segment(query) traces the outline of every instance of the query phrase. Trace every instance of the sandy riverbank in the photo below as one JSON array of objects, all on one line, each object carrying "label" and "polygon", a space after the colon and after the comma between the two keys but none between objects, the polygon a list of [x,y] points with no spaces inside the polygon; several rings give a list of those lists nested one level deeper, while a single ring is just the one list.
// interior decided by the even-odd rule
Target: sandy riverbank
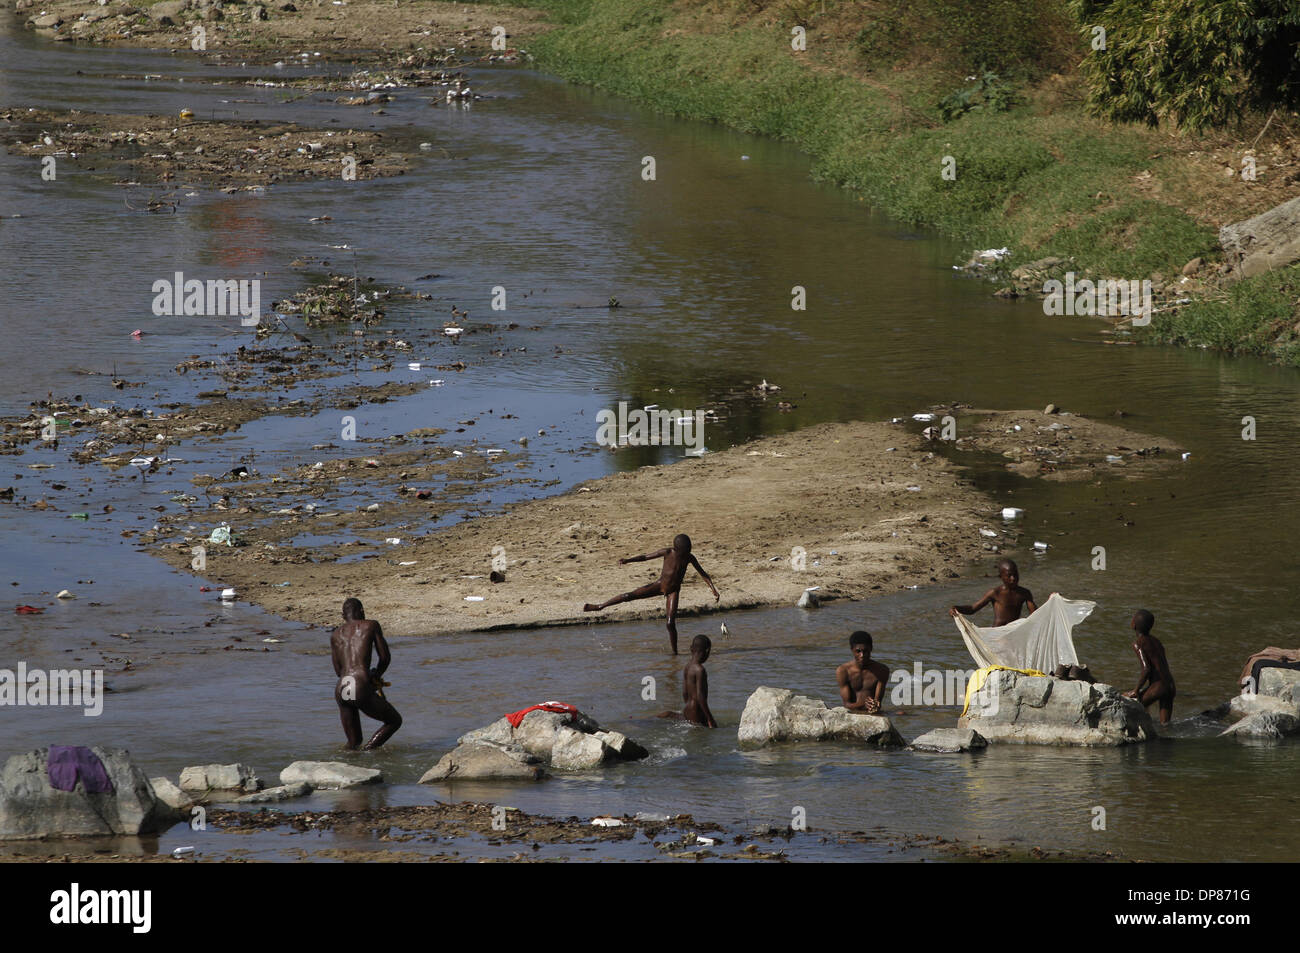
[{"label": "sandy riverbank", "polygon": [[[301,477],[266,482],[245,492],[236,480],[206,491],[225,500],[219,512],[192,511],[185,519],[207,530],[235,507],[244,508],[243,547],[208,546],[206,575],[277,615],[311,624],[334,625],[342,598],[358,596],[389,633],[400,636],[642,618],[657,636],[662,632],[663,600],[647,600],[588,615],[580,610],[586,601],[600,601],[658,578],[658,563],[619,565],[618,559],[666,547],[678,531],[692,535],[696,555],[722,592],[718,603],[692,573],[683,590],[681,614],[795,603],[803,589],[819,585],[822,599],[854,598],[956,578],[978,558],[1017,550],[1015,523],[1004,526],[994,502],[962,477],[961,450],[1000,454],[1023,477],[1106,479],[1148,475],[1178,462],[1180,449],[1167,441],[1066,413],[955,411],[960,440],[952,460],[910,422],[836,423],[765,438],[695,459],[618,474],[581,484],[563,495],[515,504],[499,515],[469,520],[446,530],[348,552],[372,557],[339,563],[337,547],[294,547],[293,535],[320,532],[301,503],[316,491]],[[357,504],[356,527],[376,538],[411,520],[416,509],[429,506],[412,492],[412,474],[430,452],[407,459],[372,457],[373,466],[344,462],[340,478],[374,474],[374,503]],[[203,535],[161,540],[155,552],[176,568],[186,569]],[[490,583],[493,560],[504,566],[505,582]]]},{"label": "sandy riverbank", "polygon": [[[57,41],[76,41],[110,45],[191,50],[215,57],[270,62],[294,57],[347,53],[356,61],[392,61],[399,54],[420,50],[441,51],[452,49],[465,56],[493,56],[493,28],[503,29],[506,49],[496,55],[516,55],[531,38],[548,28],[543,13],[506,6],[402,0],[400,4],[378,0],[352,0],[342,5],[323,0],[276,0],[250,4],[241,0],[168,0],[132,3],[112,2],[101,5],[93,0],[54,0],[37,4],[32,0],[11,0],[6,4],[36,34]],[[195,49],[196,36],[201,36],[203,49]]]}]

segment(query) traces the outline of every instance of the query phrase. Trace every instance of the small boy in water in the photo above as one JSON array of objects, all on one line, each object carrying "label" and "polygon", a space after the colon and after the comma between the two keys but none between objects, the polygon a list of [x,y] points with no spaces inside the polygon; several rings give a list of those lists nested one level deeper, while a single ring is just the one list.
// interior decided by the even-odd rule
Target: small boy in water
[{"label": "small boy in water", "polygon": [[698,725],[716,729],[717,725],[708,704],[708,678],[704,666],[711,652],[711,641],[706,635],[696,635],[692,641],[690,648],[692,658],[683,671],[683,693],[684,707],[682,713],[684,719]]},{"label": "small boy in water", "polygon": [[1133,647],[1141,665],[1137,687],[1124,695],[1137,699],[1146,707],[1159,701],[1159,719],[1162,726],[1169,722],[1176,693],[1176,688],[1163,645],[1151,632],[1155,620],[1153,614],[1141,608],[1133,616],[1130,627],[1138,633]]},{"label": "small boy in water", "polygon": [[880,712],[885,689],[889,679],[889,667],[871,659],[873,640],[869,633],[861,630],[851,634],[850,643],[853,661],[840,664],[836,673],[837,682],[844,707],[850,711],[876,714]]},{"label": "small boy in water", "polygon": [[[338,678],[335,695],[349,750],[359,748],[362,738],[360,715],[365,715],[384,722],[364,746],[367,750],[381,747],[402,725],[401,716],[383,694],[383,675],[391,661],[390,652],[378,621],[366,620],[361,602],[355,598],[347,598],[342,605],[343,624],[335,628],[331,635],[331,652],[334,669]],[[372,670],[370,663],[372,650],[378,654],[378,663]]]},{"label": "small boy in water", "polygon": [[1019,572],[1016,563],[1009,559],[1003,559],[997,564],[1001,585],[989,590],[975,605],[951,606],[949,615],[956,617],[959,613],[963,615],[972,615],[991,602],[994,606],[994,627],[1000,627],[1020,618],[1022,607],[1027,606],[1030,616],[1037,608],[1032,593],[1027,589],[1019,585]]},{"label": "small boy in water", "polygon": [[671,548],[665,548],[650,554],[618,559],[620,565],[660,558],[664,559],[660,580],[614,597],[599,605],[588,603],[583,606],[583,612],[599,611],[616,604],[662,595],[666,596],[667,626],[672,654],[677,654],[677,631],[675,622],[681,585],[688,567],[693,566],[711,589],[716,602],[721,598],[712,581],[691,552],[692,546],[690,538],[685,534],[680,534],[675,537]]}]

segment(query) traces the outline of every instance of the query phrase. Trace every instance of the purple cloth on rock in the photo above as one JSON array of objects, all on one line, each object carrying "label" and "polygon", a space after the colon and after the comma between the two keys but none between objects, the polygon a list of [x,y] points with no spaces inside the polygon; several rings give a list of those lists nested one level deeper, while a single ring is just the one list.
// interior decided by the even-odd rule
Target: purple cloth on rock
[{"label": "purple cloth on rock", "polygon": [[47,770],[50,784],[54,789],[70,792],[75,790],[78,780],[82,782],[85,793],[110,793],[114,791],[113,785],[100,758],[87,746],[59,746],[51,745],[48,750]]}]

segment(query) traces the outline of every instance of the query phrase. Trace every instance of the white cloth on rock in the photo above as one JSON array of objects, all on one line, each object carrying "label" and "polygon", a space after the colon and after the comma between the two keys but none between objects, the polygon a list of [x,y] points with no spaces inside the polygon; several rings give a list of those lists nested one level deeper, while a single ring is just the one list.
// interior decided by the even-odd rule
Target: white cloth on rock
[{"label": "white cloth on rock", "polygon": [[979,667],[999,665],[1019,669],[1031,669],[1050,674],[1060,664],[1078,665],[1078,659],[1072,640],[1072,628],[1084,620],[1095,608],[1096,603],[1084,600],[1068,600],[1055,593],[1031,615],[999,627],[976,627],[963,615],[957,615],[954,620],[969,651]]}]

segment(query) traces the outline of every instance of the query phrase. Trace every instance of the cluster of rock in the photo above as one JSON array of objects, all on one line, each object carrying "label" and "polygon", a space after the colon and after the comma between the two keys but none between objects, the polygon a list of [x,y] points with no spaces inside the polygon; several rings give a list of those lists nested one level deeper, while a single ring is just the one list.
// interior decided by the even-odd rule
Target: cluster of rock
[{"label": "cluster of rock", "polygon": [[828,708],[822,700],[799,695],[789,690],[759,686],[747,700],[739,725],[738,736],[741,747],[752,748],[793,741],[852,741],[882,747],[900,747],[905,743],[888,717],[851,712],[842,707]]},{"label": "cluster of rock", "polygon": [[1240,738],[1277,739],[1300,733],[1300,671],[1277,668],[1264,668],[1260,673],[1257,693],[1240,695],[1230,700],[1221,711],[1228,719],[1236,721],[1221,734]]},{"label": "cluster of rock", "polygon": [[[105,20],[114,33],[142,35],[158,31],[160,27],[179,27],[192,22],[215,22],[229,19],[247,21],[267,21],[269,17],[267,5],[259,3],[245,3],[241,0],[165,0],[146,7],[138,7],[128,3],[88,4],[84,11],[75,12],[42,10],[34,0],[15,0],[15,10],[20,13],[30,9],[34,10],[25,23],[28,27],[53,39],[68,40],[80,38],[94,32],[94,25]],[[272,5],[281,12],[297,12],[291,0],[283,0]]]},{"label": "cluster of rock", "polygon": [[163,788],[168,798],[175,798],[175,791],[192,804],[194,800],[243,803],[269,803],[304,796],[315,790],[340,790],[383,781],[382,772],[377,769],[360,767],[341,762],[295,761],[279,773],[280,785],[267,789],[251,767],[241,764],[213,764],[188,767],[182,770],[178,788],[164,778],[153,779],[155,789]]},{"label": "cluster of rock", "polygon": [[1155,725],[1141,703],[1106,684],[1059,680],[1046,676],[1030,676],[1008,670],[991,671],[978,692],[972,692],[966,715],[959,720],[959,727],[972,729],[989,742],[1054,745],[1115,746],[1152,740],[1157,736]]},{"label": "cluster of rock", "polygon": [[613,763],[639,760],[648,756],[647,750],[621,733],[603,729],[595,720],[580,712],[575,715],[538,710],[526,714],[516,729],[505,717],[485,727],[471,731],[459,738],[457,746],[421,777],[420,783],[478,779],[512,779],[539,780],[547,776],[547,769],[566,772],[590,769]]}]

